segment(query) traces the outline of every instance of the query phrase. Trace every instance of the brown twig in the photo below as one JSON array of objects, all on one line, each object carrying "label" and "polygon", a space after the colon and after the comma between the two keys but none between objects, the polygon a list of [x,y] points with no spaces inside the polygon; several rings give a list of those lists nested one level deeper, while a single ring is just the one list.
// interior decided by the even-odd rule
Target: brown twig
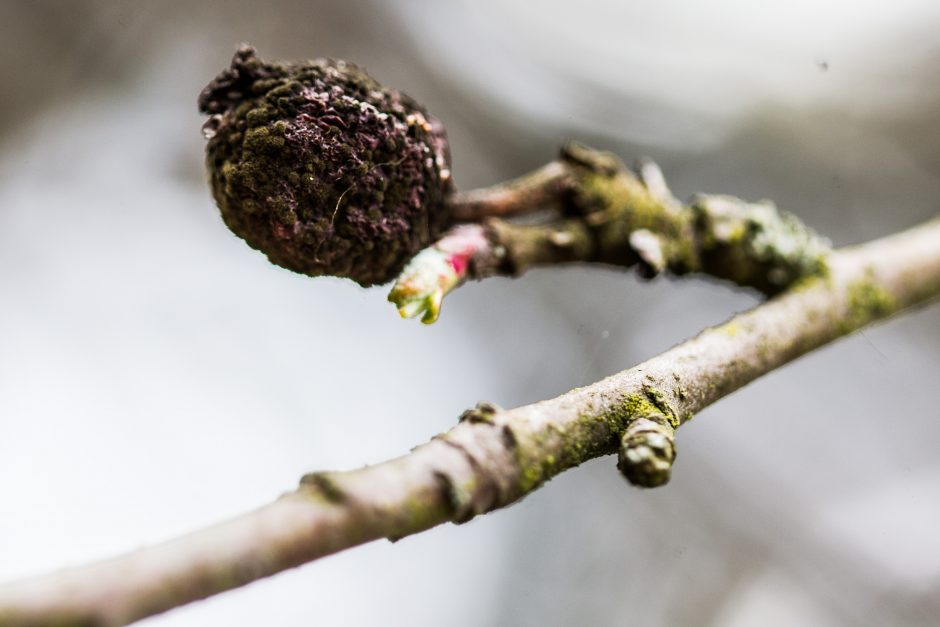
[{"label": "brown twig", "polygon": [[494,217],[482,218],[482,223],[458,225],[415,257],[401,273],[389,296],[403,317],[421,316],[425,323],[436,321],[444,295],[470,279],[518,275],[535,265],[586,262],[635,268],[647,279],[666,271],[675,275],[708,274],[773,296],[803,278],[824,274],[830,243],[790,214],[780,211],[769,201],[751,203],[729,196],[697,195],[685,206],[673,197],[657,164],[645,159],[633,173],[616,156],[569,143],[558,160],[515,181],[462,196],[477,199],[465,205],[474,217],[526,213],[554,205],[559,211],[549,223],[519,225]]},{"label": "brown twig", "polygon": [[452,214],[457,221],[475,222],[487,217],[506,217],[539,209],[557,206],[561,192],[566,186],[570,176],[570,169],[567,163],[560,161],[554,161],[529,174],[513,181],[496,185],[491,187],[455,193],[447,200]]},{"label": "brown twig", "polygon": [[[107,626],[126,624],[378,538],[398,539],[449,521],[461,522],[517,501],[559,473],[595,457],[618,452],[623,435],[632,447],[643,446],[633,436],[662,433],[647,422],[678,427],[700,410],[746,384],[796,358],[872,322],[940,295],[940,219],[911,230],[855,248],[839,250],[828,257],[829,274],[802,281],[798,286],[631,369],[550,400],[506,411],[485,404],[465,413],[456,427],[398,459],[353,471],[315,473],[304,478],[298,489],[255,511],[203,531],[106,561],[0,587],[0,626],[64,624]],[[646,443],[652,449],[667,451],[659,440]]]}]

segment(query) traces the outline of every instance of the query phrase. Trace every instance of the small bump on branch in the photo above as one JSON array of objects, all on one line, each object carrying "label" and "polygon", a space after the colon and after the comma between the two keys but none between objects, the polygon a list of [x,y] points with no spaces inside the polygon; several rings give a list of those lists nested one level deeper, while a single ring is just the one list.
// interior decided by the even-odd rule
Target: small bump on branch
[{"label": "small bump on branch", "polygon": [[623,476],[632,484],[639,487],[652,488],[664,485],[670,480],[672,466],[676,457],[675,430],[662,415],[635,418],[623,432],[619,449],[617,466]]}]

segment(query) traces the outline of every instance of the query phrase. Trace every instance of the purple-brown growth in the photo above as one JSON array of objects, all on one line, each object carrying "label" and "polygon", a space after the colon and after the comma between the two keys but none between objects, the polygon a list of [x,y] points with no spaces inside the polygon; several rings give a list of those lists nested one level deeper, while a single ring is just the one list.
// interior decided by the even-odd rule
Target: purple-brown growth
[{"label": "purple-brown growth", "polygon": [[414,254],[434,241],[452,222],[443,200],[452,189],[447,138],[441,123],[407,95],[382,86],[354,64],[328,59],[294,62],[264,62],[249,45],[240,47],[230,65],[204,89],[199,98],[199,109],[210,116],[204,127],[212,189],[226,225],[251,246],[265,253],[271,262],[302,274],[349,277],[364,287],[392,280]]}]

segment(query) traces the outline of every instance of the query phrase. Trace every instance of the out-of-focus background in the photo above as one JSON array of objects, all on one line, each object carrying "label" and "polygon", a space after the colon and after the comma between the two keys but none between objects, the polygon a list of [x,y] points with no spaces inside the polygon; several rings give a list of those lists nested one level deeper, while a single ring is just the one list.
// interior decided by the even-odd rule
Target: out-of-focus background
[{"label": "out-of-focus background", "polygon": [[[549,397],[626,368],[756,302],[754,295],[698,279],[642,284],[628,273],[600,268],[555,268],[464,287],[449,298],[437,325],[400,321],[381,290],[298,276],[271,265],[223,228],[205,185],[196,96],[244,40],[269,57],[337,56],[363,63],[378,79],[411,93],[447,123],[452,142],[456,181],[464,188],[496,182],[545,163],[569,137],[632,157],[655,157],[680,198],[699,191],[773,199],[843,245],[890,233],[936,214],[940,192],[940,5],[933,0],[744,2],[496,1],[409,2],[332,0],[206,1],[4,0],[0,13],[0,579],[20,577],[133,549],[252,508],[289,489],[309,469],[354,467],[396,456],[452,425],[461,410],[484,398],[508,407]],[[222,625],[926,625],[940,622],[940,307],[935,306],[856,335],[786,367],[714,406],[682,430],[673,483],[655,492],[630,489],[606,458],[565,474],[520,504],[459,527],[448,525],[397,543],[374,543],[145,622],[166,627]]]}]

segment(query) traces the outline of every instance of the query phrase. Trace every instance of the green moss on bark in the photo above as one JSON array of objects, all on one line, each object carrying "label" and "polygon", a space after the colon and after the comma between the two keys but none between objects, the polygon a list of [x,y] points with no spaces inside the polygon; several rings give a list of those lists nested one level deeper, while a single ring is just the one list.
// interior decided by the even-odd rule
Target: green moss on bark
[{"label": "green moss on bark", "polygon": [[850,284],[847,288],[848,311],[841,322],[841,329],[843,333],[849,333],[863,326],[871,321],[888,315],[896,310],[898,306],[894,298],[869,275],[864,278]]}]

